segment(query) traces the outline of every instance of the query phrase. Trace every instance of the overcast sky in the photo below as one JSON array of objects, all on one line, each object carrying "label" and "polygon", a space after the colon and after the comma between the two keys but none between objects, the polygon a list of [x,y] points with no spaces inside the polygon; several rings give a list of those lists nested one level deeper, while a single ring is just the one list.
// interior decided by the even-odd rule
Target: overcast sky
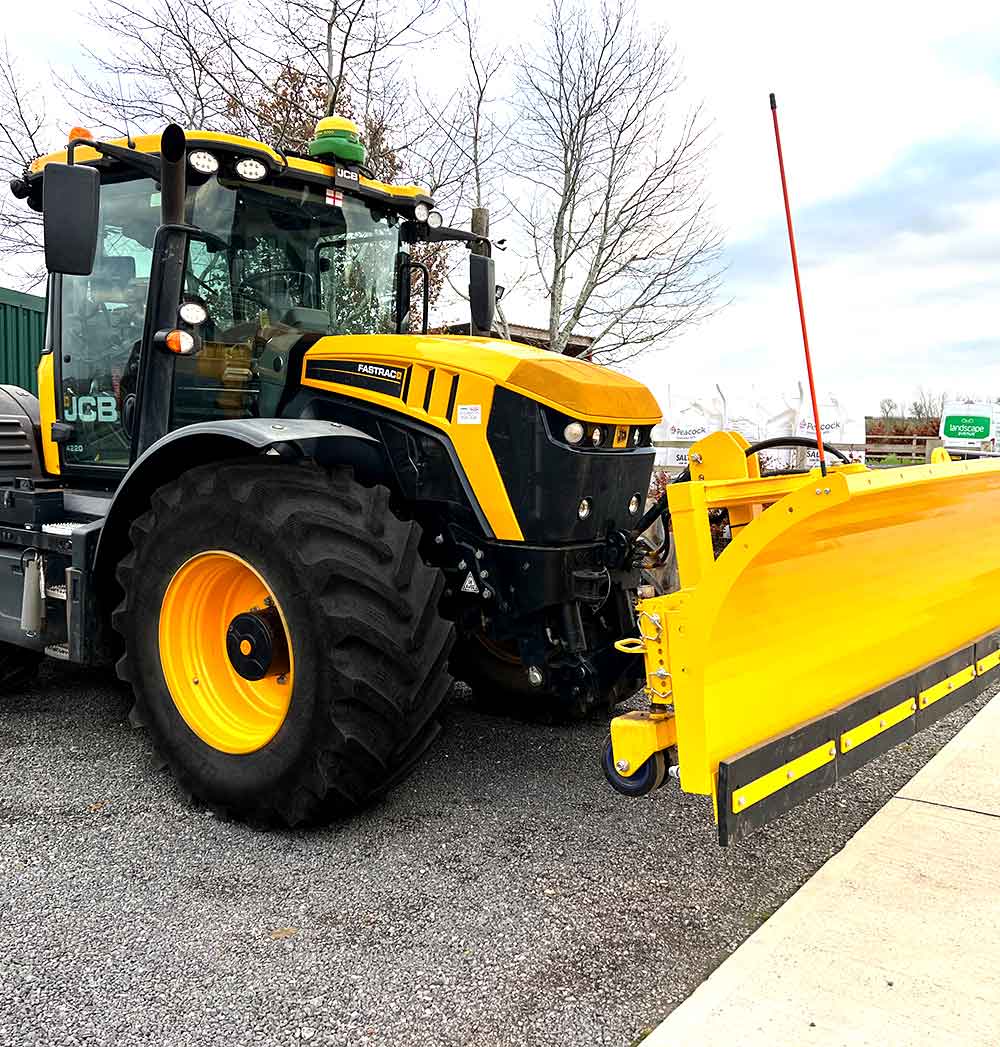
[{"label": "overcast sky", "polygon": [[[701,391],[720,383],[725,390],[794,388],[801,373],[801,346],[767,96],[776,91],[818,385],[870,412],[884,396],[909,401],[917,388],[1000,397],[1000,258],[1000,10],[987,3],[842,3],[834,7],[774,0],[770,3],[665,4],[639,0],[646,18],[666,17],[685,67],[689,100],[702,100],[716,135],[708,176],[715,217],[726,233],[726,271],[721,299],[728,304],[702,326],[633,366],[664,401],[666,388]],[[6,5],[4,33],[35,74],[45,78],[49,65],[70,62],[83,32],[79,1],[47,0],[39,6]],[[529,32],[535,4],[524,0],[480,5],[486,31],[514,48]],[[509,319],[536,323],[542,316],[537,303],[515,296],[507,305]],[[498,280],[510,280],[506,257],[499,256]]]}]

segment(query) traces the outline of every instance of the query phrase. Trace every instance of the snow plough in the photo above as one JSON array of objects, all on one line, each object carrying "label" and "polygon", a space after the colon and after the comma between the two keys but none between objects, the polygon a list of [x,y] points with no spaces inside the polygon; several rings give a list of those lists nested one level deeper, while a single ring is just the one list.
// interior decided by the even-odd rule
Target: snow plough
[{"label": "snow plough", "polygon": [[455,676],[470,681],[477,695],[554,720],[606,710],[641,684],[641,664],[613,646],[632,627],[641,553],[632,533],[644,507],[660,408],[644,385],[596,366],[504,340],[427,334],[428,272],[419,251],[442,242],[469,248],[469,299],[476,328],[490,329],[496,293],[488,240],[447,226],[424,190],[375,179],[353,123],[335,116],[322,120],[305,154],[234,136],[169,126],[161,134],[104,142],[76,128],[65,150],[39,159],[10,188],[43,216],[49,305],[37,396],[9,386],[0,393],[0,677],[8,691],[31,677],[43,657],[86,665],[114,664],[135,695],[134,714],[188,794],[232,816],[299,825],[350,812],[380,796],[417,763],[438,731],[438,712]]},{"label": "snow plough", "polygon": [[939,448],[928,465],[877,469],[845,461],[805,472],[761,476],[758,451],[737,433],[716,432],[691,447],[689,472],[669,487],[662,509],[669,517],[680,583],[675,592],[641,598],[637,605],[637,633],[618,646],[643,658],[648,707],[614,718],[602,761],[610,785],[628,796],[645,795],[676,775],[683,791],[712,797],[720,844],[735,841],[925,728],[1000,679],[1000,610],[994,596],[1000,576],[1000,534],[994,509],[1000,507],[1000,460],[953,461]]}]

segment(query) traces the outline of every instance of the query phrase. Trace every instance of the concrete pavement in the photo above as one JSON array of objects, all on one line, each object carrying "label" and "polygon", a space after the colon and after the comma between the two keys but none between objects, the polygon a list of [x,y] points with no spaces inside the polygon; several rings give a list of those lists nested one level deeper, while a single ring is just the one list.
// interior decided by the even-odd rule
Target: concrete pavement
[{"label": "concrete pavement", "polygon": [[643,1047],[812,1047],[997,1047],[1000,1043],[1000,695],[994,699],[832,858],[643,1042]]}]

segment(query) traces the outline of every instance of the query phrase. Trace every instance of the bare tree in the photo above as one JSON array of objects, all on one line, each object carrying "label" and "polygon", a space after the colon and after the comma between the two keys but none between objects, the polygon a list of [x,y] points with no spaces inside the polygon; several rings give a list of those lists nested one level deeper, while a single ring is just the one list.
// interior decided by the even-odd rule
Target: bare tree
[{"label": "bare tree", "polygon": [[293,63],[321,79],[326,88],[326,113],[340,112],[347,93],[351,102],[361,101],[359,116],[366,115],[370,108],[385,107],[384,88],[395,86],[398,76],[397,62],[403,48],[424,44],[434,31],[430,24],[437,7],[437,0],[401,0],[396,4],[383,0],[285,0],[277,5],[256,0],[259,9],[266,18],[261,21],[264,30]]},{"label": "bare tree", "polygon": [[[500,188],[503,172],[500,163],[502,148],[509,141],[510,122],[508,108],[500,102],[504,56],[500,48],[484,46],[478,20],[466,0],[450,0],[448,7],[452,20],[451,40],[462,57],[462,79],[443,99],[429,96],[420,84],[416,85],[415,96],[418,107],[417,122],[421,129],[403,155],[405,177],[427,188],[450,225],[466,225],[469,209],[488,209],[494,218],[505,203]],[[426,245],[447,259],[441,270],[456,299],[467,299],[465,280],[467,251],[442,244]],[[506,327],[500,314],[501,328]]]},{"label": "bare tree", "polygon": [[917,391],[917,396],[910,406],[910,417],[918,421],[934,421],[940,418],[948,393],[935,393],[920,386]]},{"label": "bare tree", "polygon": [[542,23],[539,42],[522,53],[518,78],[521,159],[519,177],[531,187],[528,201],[515,205],[531,237],[534,266],[548,296],[551,349],[562,352],[577,327],[594,336],[594,357],[605,361],[625,359],[666,340],[707,313],[717,288],[721,239],[708,214],[702,172],[707,141],[705,124],[699,109],[674,116],[675,98],[681,83],[676,53],[664,31],[639,19],[629,0],[606,1],[595,16],[578,0],[552,0]]},{"label": "bare tree", "polygon": [[498,82],[504,66],[503,52],[497,47],[484,48],[478,21],[470,9],[468,0],[451,0],[450,11],[453,22],[452,35],[463,56],[464,74],[458,86],[443,101],[428,97],[418,88],[416,92],[421,118],[421,132],[409,151],[408,161],[411,175],[429,187],[437,200],[453,217],[466,207],[489,207],[493,211],[500,202],[498,191],[501,172],[499,162],[501,151],[509,139],[510,121],[498,98]]},{"label": "bare tree", "polygon": [[98,72],[89,74],[76,69],[72,76],[59,81],[59,85],[89,122],[122,135],[129,131],[158,131],[166,121],[175,121],[186,127],[231,128],[234,114],[243,109],[243,98],[249,82],[265,83],[256,69],[233,79],[233,52],[243,53],[243,42],[250,32],[244,18],[235,21],[220,1],[192,0],[180,6],[168,0],[100,0],[92,5],[90,20],[97,32],[97,43],[88,52]]},{"label": "bare tree", "polygon": [[43,152],[47,143],[46,115],[39,85],[27,82],[22,75],[17,61],[4,40],[0,54],[0,178],[5,190],[0,197],[0,259],[13,278],[29,289],[44,280],[45,270],[41,261],[42,239],[42,216],[29,208],[25,201],[17,200],[7,190],[7,184],[24,173],[33,159]]},{"label": "bare tree", "polygon": [[288,135],[292,146],[302,143],[302,127],[335,110],[353,117],[367,130],[373,166],[404,143],[406,92],[398,69],[400,49],[425,39],[436,2],[391,4],[386,0],[254,0],[242,4],[225,0],[94,0],[90,17],[101,42],[89,52],[99,71],[89,76],[78,71],[61,86],[95,122],[124,134],[127,128],[156,129],[167,119],[189,127],[205,127],[268,138],[282,146],[280,129],[299,128],[301,133]]},{"label": "bare tree", "polygon": [[884,419],[888,419],[895,416],[898,408],[896,402],[890,398],[883,398],[880,402],[880,410]]}]

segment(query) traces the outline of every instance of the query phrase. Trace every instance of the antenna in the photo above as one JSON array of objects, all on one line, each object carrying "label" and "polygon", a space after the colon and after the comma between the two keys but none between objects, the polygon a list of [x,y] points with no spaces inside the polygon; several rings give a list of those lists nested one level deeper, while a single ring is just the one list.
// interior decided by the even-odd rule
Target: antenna
[{"label": "antenna", "polygon": [[116,70],[119,92],[119,97],[122,107],[122,113],[125,127],[127,144],[129,149],[135,149],[135,143],[131,135],[129,125],[126,107],[122,89],[120,70]]},{"label": "antenna", "polygon": [[825,454],[810,352],[792,220],[779,129],[775,93],[770,93],[770,106],[772,113],[780,176],[782,188],[793,270],[804,349],[808,383],[810,391],[821,475],[825,477],[827,473]]}]

